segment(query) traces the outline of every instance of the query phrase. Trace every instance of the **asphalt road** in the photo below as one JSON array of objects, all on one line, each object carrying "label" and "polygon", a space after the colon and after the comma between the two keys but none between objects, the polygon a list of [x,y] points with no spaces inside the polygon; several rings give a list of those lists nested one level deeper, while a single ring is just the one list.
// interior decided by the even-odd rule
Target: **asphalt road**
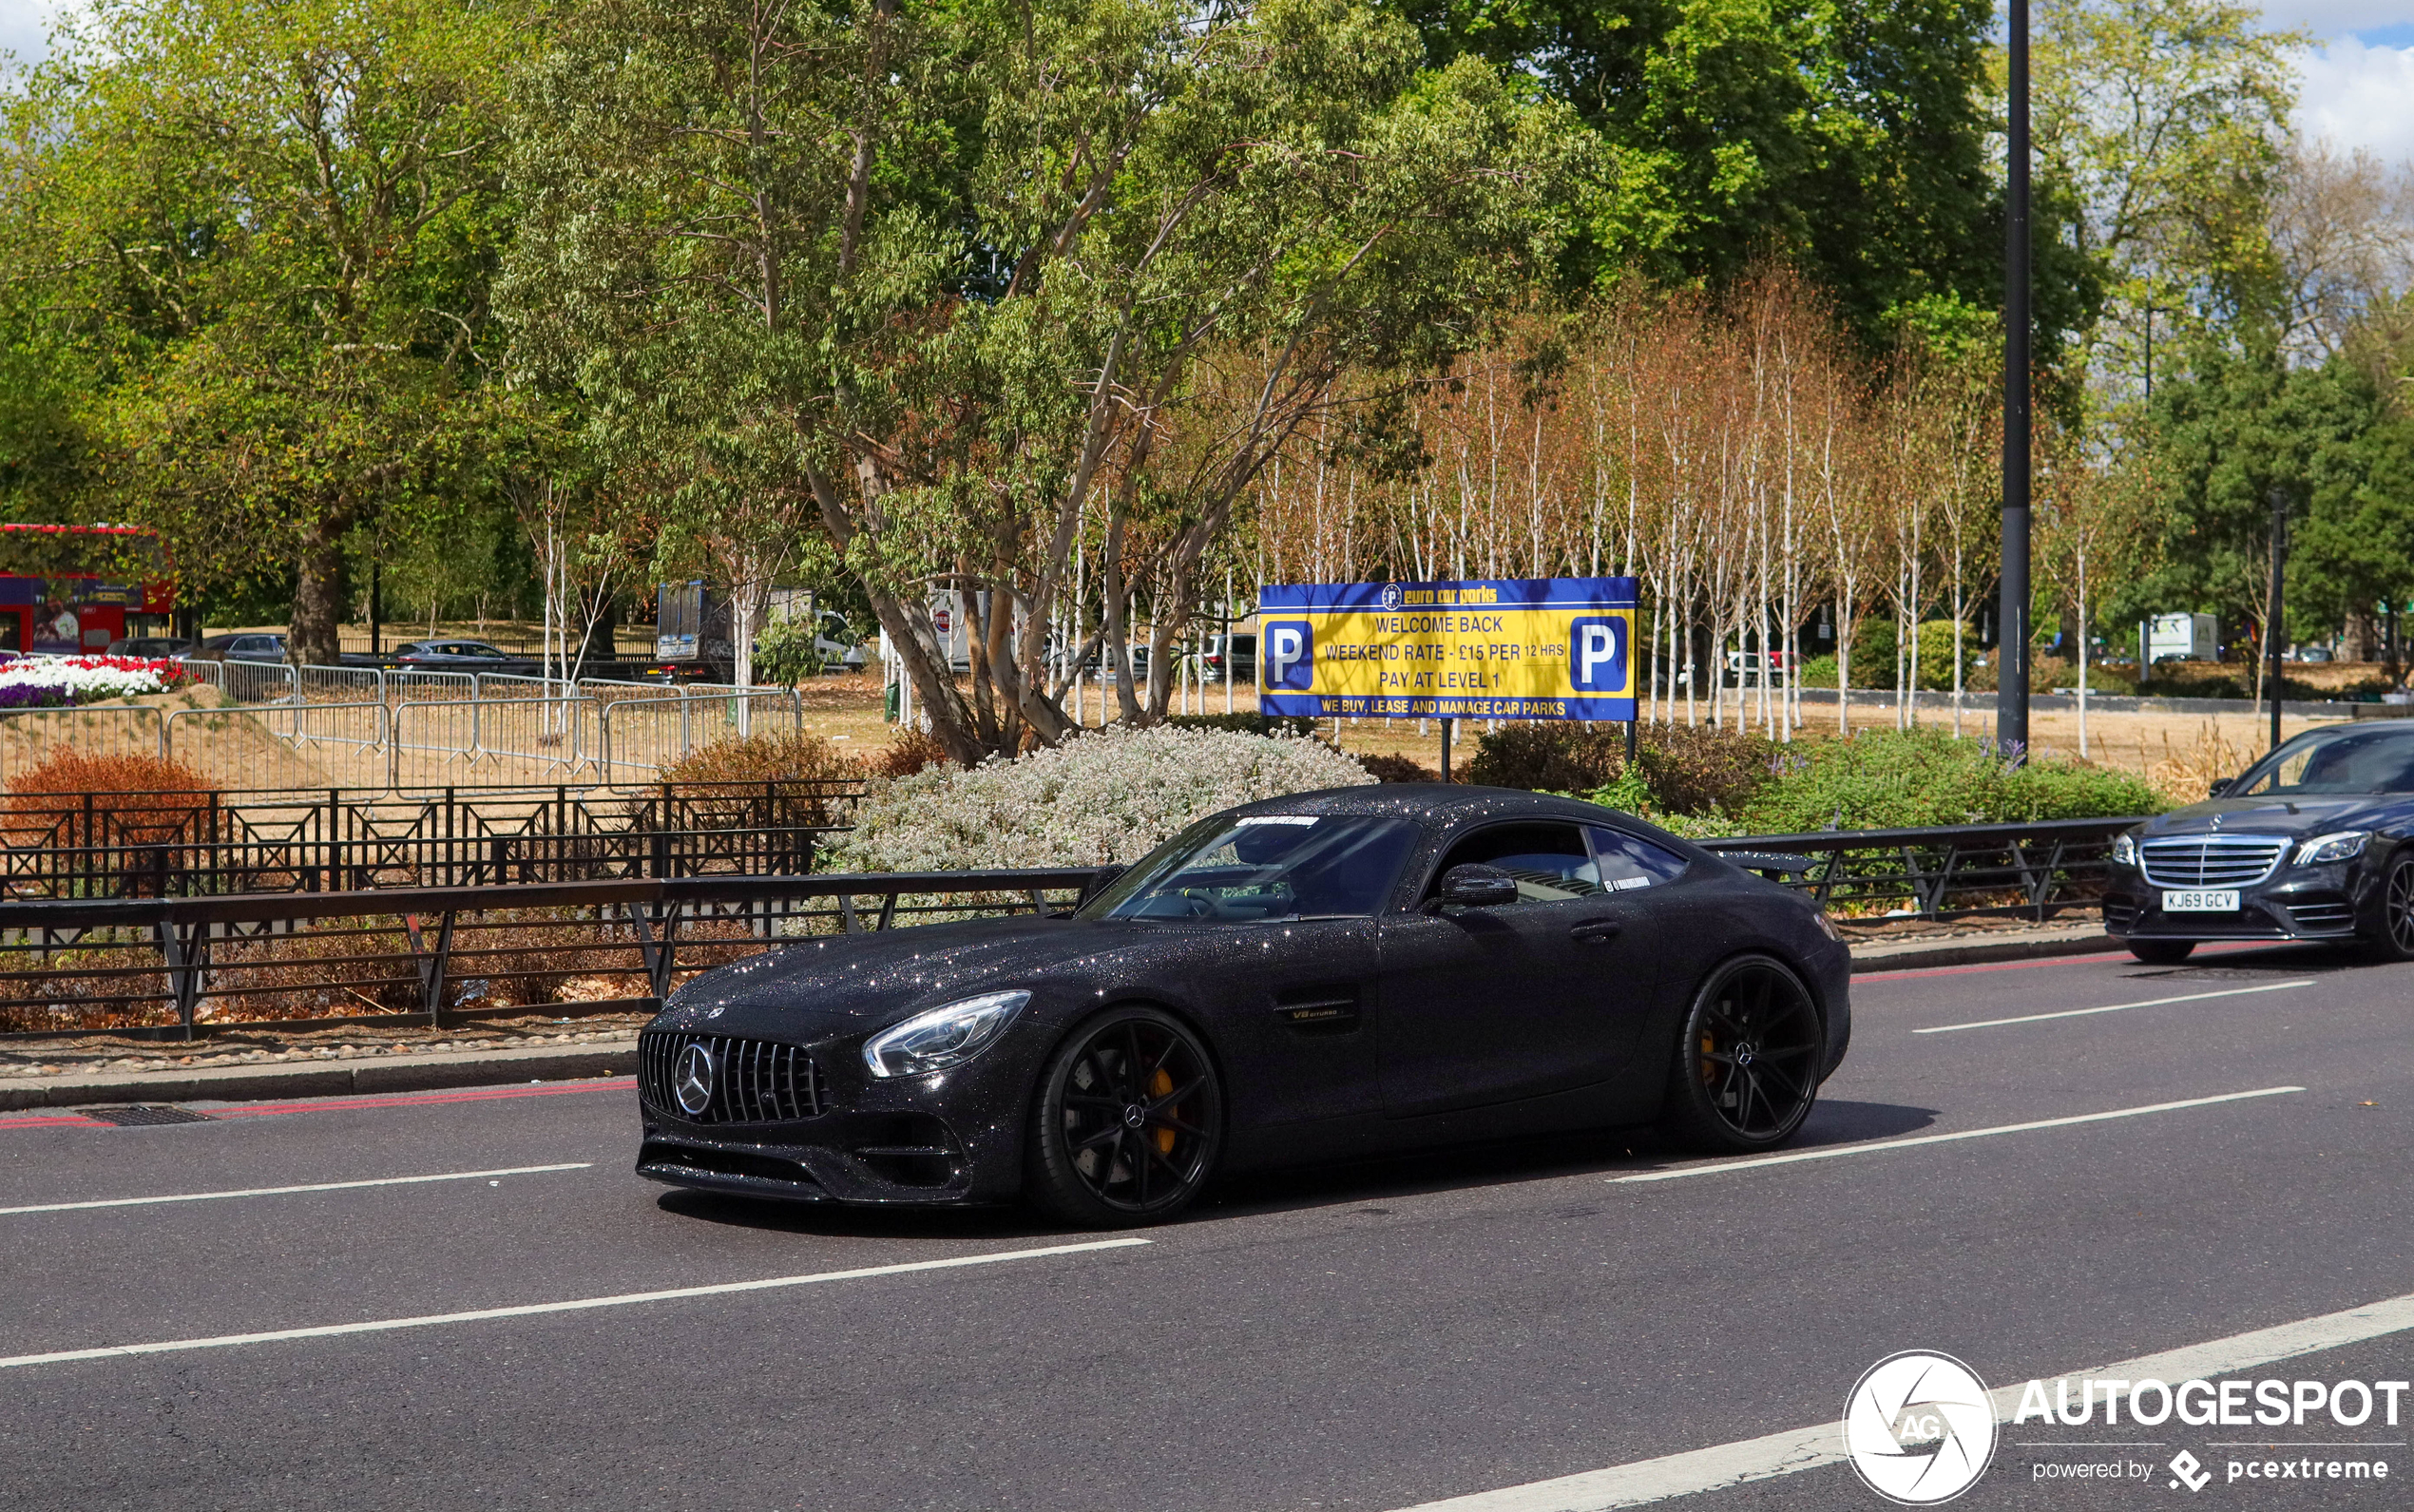
[{"label": "asphalt road", "polygon": [[[1140,1243],[1044,1230],[1009,1214],[905,1216],[773,1208],[670,1193],[632,1177],[634,1096],[624,1082],[229,1109],[208,1122],[123,1129],[0,1119],[0,1508],[342,1508],[1394,1509],[1618,1467],[1655,1497],[1746,1473],[1766,1436],[1835,1426],[1857,1378],[1896,1350],[1946,1351],[1997,1388],[2211,1343],[2413,1294],[2414,971],[2294,949],[2232,950],[2168,969],[2105,957],[1861,978],[1854,1048],[1788,1162],[1698,1162],[1625,1133],[1250,1180]],[[1991,1468],[1957,1506],[2414,1506],[2414,1390],[2394,1426],[2265,1427],[2002,1425]],[[2414,1306],[2400,1321],[2306,1333],[2297,1357],[2225,1374],[2325,1381],[2414,1379]],[[1840,1463],[1676,1500],[1687,1510],[1884,1506]],[[2227,1477],[2283,1454],[2387,1462],[2390,1482]],[[1480,1496],[1467,1512],[1552,1512],[1616,1500],[1596,1485]],[[2122,1480],[2040,1480],[2040,1465],[2121,1460]],[[2187,1449],[2213,1477],[2198,1493],[2174,1485],[2164,1462]],[[59,1209],[56,1205],[295,1186],[331,1189]],[[25,1357],[233,1338],[201,1347],[44,1361]]]}]

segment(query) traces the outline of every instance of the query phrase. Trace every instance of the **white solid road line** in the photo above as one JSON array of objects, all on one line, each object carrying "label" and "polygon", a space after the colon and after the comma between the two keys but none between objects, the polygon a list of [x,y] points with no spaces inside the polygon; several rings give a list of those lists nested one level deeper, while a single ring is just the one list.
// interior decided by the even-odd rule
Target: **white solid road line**
[{"label": "white solid road line", "polygon": [[2269,992],[2315,986],[2314,980],[2305,979],[2236,988],[2161,998],[2138,1002],[1922,1028],[1912,1031],[1922,1035],[2031,1023],[2107,1013],[2167,1005]]},{"label": "white solid road line", "polygon": [[[1840,1413],[1849,1382],[1837,1383],[1837,1419],[1764,1437],[1540,1482],[1426,1503],[1400,1512],[1608,1512],[1795,1473],[1844,1460]],[[2114,1364],[2050,1373],[2120,1383],[2154,1380],[2169,1384],[2225,1376],[2299,1356],[2414,1330],[2414,1293],[2369,1305]],[[2017,1410],[2024,1384],[1998,1387],[1990,1394],[1998,1421],[2008,1422]]]},{"label": "white solid road line", "polygon": [[346,1190],[549,1173],[591,1168],[592,1162],[574,1162],[526,1167],[457,1172],[395,1177],[173,1195],[29,1205],[0,1208],[0,1215],[96,1209]]},{"label": "white solid road line", "polygon": [[0,1357],[0,1368],[336,1336],[619,1307],[943,1270],[1147,1245],[1154,1242],[1141,1237],[1122,1238],[854,1269],[545,1303],[227,1335]]},{"label": "white solid road line", "polygon": [[2306,1091],[2303,1086],[2279,1086],[2268,1088],[2082,1115],[1906,1139],[1842,1145],[1606,1178],[1614,1184],[1660,1181],[1853,1156],[2136,1117]]}]

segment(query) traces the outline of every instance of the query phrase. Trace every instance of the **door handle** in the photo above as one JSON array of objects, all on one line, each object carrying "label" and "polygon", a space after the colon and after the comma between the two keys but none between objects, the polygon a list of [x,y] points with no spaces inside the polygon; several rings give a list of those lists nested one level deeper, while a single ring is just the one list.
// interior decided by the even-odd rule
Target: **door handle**
[{"label": "door handle", "polygon": [[1569,933],[1571,940],[1582,944],[1607,944],[1620,932],[1621,925],[1607,921],[1591,921],[1571,927]]}]

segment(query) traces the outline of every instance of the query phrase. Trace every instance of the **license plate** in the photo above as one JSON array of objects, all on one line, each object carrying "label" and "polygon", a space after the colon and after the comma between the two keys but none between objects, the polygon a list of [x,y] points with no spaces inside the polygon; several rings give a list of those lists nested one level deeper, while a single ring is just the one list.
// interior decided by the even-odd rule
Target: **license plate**
[{"label": "license plate", "polygon": [[2241,894],[2237,890],[2166,890],[2162,896],[2162,908],[2165,912],[2233,912],[2239,910]]}]

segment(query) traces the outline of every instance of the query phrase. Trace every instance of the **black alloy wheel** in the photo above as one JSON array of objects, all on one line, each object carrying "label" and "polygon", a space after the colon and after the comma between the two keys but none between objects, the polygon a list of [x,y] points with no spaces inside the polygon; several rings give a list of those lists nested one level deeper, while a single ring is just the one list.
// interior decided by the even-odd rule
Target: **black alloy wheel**
[{"label": "black alloy wheel", "polygon": [[1083,1024],[1061,1045],[1041,1080],[1033,1109],[1028,1183],[1032,1201],[1059,1219],[1089,1227],[1127,1227],[1164,1221],[1191,1202],[1210,1177],[1219,1148],[1223,1116],[1218,1077],[1202,1042],[1179,1021],[1157,1009],[1135,1005],[1110,1010]]},{"label": "black alloy wheel", "polygon": [[2414,961],[2414,851],[2401,851],[2390,858],[2376,901],[2379,912],[2375,927],[2366,938],[2372,954],[2385,961]]},{"label": "black alloy wheel", "polygon": [[2175,965],[2187,959],[2194,948],[2197,942],[2191,940],[2131,937],[2127,942],[2127,948],[2134,958],[2144,964],[2166,966]]},{"label": "black alloy wheel", "polygon": [[1807,988],[1793,971],[1772,957],[1748,954],[1722,964],[1703,982],[1687,1015],[1674,1065],[1663,1120],[1670,1132],[1688,1145],[1723,1154],[1762,1150],[1782,1143],[1797,1130],[1815,1101],[1824,1047],[1824,1029]]}]

